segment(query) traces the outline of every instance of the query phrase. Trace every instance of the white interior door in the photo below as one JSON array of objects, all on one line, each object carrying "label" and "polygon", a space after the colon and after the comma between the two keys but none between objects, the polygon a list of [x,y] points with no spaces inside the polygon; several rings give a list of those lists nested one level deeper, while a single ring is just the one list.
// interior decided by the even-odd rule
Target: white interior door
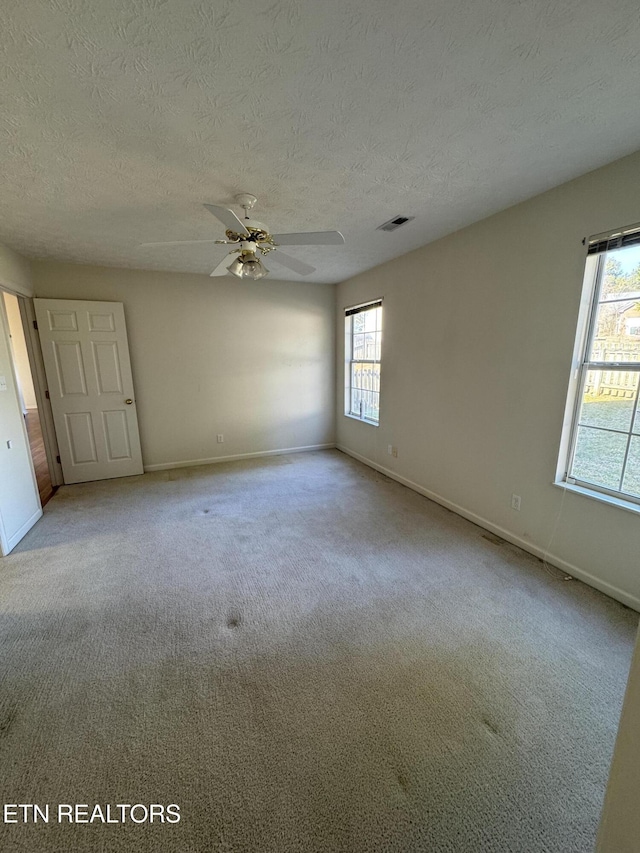
[{"label": "white interior door", "polygon": [[143,468],[123,303],[48,299],[36,298],[34,303],[65,484],[140,474]]},{"label": "white interior door", "polygon": [[11,353],[9,334],[4,302],[0,292],[0,555],[7,555],[42,515],[42,511],[18,390]]}]

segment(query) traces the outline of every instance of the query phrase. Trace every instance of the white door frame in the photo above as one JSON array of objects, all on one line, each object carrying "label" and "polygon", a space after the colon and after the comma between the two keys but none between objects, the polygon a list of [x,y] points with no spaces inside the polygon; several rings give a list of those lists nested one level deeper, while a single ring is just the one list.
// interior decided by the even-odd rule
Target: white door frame
[{"label": "white door frame", "polygon": [[18,301],[36,399],[40,423],[51,482],[54,487],[64,484],[62,469],[58,459],[59,454],[50,401],[47,396],[48,392],[47,383],[39,337],[37,330],[33,298],[0,283],[0,295],[5,292],[16,297]]},{"label": "white door frame", "polygon": [[[0,557],[8,555],[15,546],[42,515],[42,509],[33,462],[30,450],[29,440],[24,417],[20,418],[28,460],[34,494],[37,504],[36,512],[25,522],[23,526],[9,537],[5,528],[1,514],[0,516]],[[8,322],[4,300],[0,298],[0,331],[6,339],[8,354],[9,368],[11,372],[11,380],[14,384],[16,389],[18,388],[18,380],[12,350]],[[9,289],[0,286],[0,297],[2,292]]]},{"label": "white door frame", "polygon": [[23,296],[15,294],[18,298],[29,359],[43,438],[51,481],[54,487],[64,484],[62,469],[59,459],[59,452],[51,405],[48,395],[48,388],[39,336],[37,329],[33,298]]}]

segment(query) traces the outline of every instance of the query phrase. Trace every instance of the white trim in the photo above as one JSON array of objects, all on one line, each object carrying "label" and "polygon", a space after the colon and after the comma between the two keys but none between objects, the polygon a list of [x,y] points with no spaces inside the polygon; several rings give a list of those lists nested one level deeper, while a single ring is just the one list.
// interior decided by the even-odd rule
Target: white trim
[{"label": "white trim", "polygon": [[593,255],[586,258],[583,275],[582,286],[571,365],[571,369],[565,402],[565,406],[556,471],[556,481],[562,480],[567,472],[571,454],[574,425],[579,415],[581,401],[580,396],[581,383],[583,378],[582,371],[583,355],[586,349],[597,283],[598,265],[598,256]]},{"label": "white trim", "polygon": [[628,511],[638,514],[640,511],[640,504],[626,500],[623,498],[583,486],[565,481],[553,482],[554,486],[583,496]]},{"label": "white trim", "polygon": [[430,499],[483,528],[489,530],[512,544],[558,568],[567,574],[579,579],[640,613],[640,599],[611,584],[596,577],[559,557],[549,553],[543,549],[459,505],[380,465],[340,444],[336,444],[337,449],[390,478]]},{"label": "white trim", "polygon": [[149,472],[187,467],[192,467],[239,460],[246,459],[313,451],[331,449],[336,449],[336,443],[318,444],[317,445],[294,447],[232,455],[208,458],[156,464],[144,466],[144,471]]},{"label": "white trim", "polygon": [[378,427],[380,426],[379,421],[375,421],[364,418],[362,418],[344,411],[344,416],[360,423],[367,424],[371,426]]},{"label": "white trim", "polygon": [[[42,508],[33,459],[31,453],[28,433],[25,419],[20,411],[20,419],[25,450],[28,461],[34,497],[38,507],[32,516],[9,538],[2,517],[0,517],[0,556],[7,556],[24,535],[42,515]],[[10,341],[11,339],[5,301],[3,297],[4,287],[0,287],[0,334],[4,335],[7,346],[10,376],[16,393],[16,402],[19,408],[18,383],[17,373]]]},{"label": "white trim", "polygon": [[6,535],[6,531],[1,514],[0,515],[0,557],[7,556],[10,550],[8,546],[8,541]]},{"label": "white trim", "polygon": [[46,398],[47,384],[39,334],[34,325],[36,318],[34,307],[33,298],[25,297],[18,299],[34,388],[50,477],[53,486],[58,486],[64,483],[61,464],[57,461],[59,453],[50,399]]},{"label": "white trim", "polygon": [[11,552],[13,548],[17,545],[35,523],[43,516],[43,511],[40,507],[7,541],[7,552],[4,556]]}]

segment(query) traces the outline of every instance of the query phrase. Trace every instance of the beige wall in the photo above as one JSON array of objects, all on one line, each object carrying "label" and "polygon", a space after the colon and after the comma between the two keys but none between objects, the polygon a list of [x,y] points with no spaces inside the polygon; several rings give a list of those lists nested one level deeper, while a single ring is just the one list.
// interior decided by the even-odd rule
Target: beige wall
[{"label": "beige wall", "polygon": [[640,845],[640,639],[639,635],[629,677],[607,790],[598,838],[597,853],[637,853]]},{"label": "beige wall", "polygon": [[[139,417],[144,464],[146,468],[239,455],[328,444],[334,442],[334,332],[335,286],[273,281],[250,283],[226,277],[213,279],[203,275],[160,273],[33,261],[34,288],[38,297],[117,301],[124,302]],[[215,442],[218,433],[225,435],[223,444]]]},{"label": "beige wall", "polygon": [[33,295],[31,271],[30,261],[25,258],[13,250],[1,244],[0,245],[0,285],[8,289],[25,296],[29,296]]},{"label": "beige wall", "polygon": [[[553,487],[582,286],[585,253],[582,238],[608,229],[640,221],[640,200],[636,190],[640,176],[640,153],[589,174],[387,264],[377,267],[338,286],[337,433],[339,445],[423,490],[462,513],[539,555],[549,550],[550,560],[640,610],[640,519],[637,514]],[[343,417],[343,324],[341,308],[384,296],[384,329],[380,428]],[[523,497],[520,513],[509,507],[512,492]],[[397,460],[386,454],[389,443],[398,446]]]}]

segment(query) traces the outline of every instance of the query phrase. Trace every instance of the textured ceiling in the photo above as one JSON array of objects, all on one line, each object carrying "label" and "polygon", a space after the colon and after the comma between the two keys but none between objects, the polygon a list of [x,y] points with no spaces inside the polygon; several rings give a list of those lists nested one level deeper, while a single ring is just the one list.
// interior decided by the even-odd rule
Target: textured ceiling
[{"label": "textured ceiling", "polygon": [[[232,203],[235,192],[250,191],[260,197],[254,214],[275,232],[341,229],[346,246],[288,250],[319,268],[309,280],[337,282],[555,185],[640,148],[640,24],[637,0],[474,0],[124,0],[4,0],[0,5],[0,169],[0,241],[27,255],[106,265],[207,273],[224,257],[222,246],[139,249],[145,241],[209,239],[222,236],[222,229],[201,203]],[[374,231],[379,224],[401,213],[416,219],[391,235]],[[296,275],[278,268],[277,278],[294,280]]]}]

